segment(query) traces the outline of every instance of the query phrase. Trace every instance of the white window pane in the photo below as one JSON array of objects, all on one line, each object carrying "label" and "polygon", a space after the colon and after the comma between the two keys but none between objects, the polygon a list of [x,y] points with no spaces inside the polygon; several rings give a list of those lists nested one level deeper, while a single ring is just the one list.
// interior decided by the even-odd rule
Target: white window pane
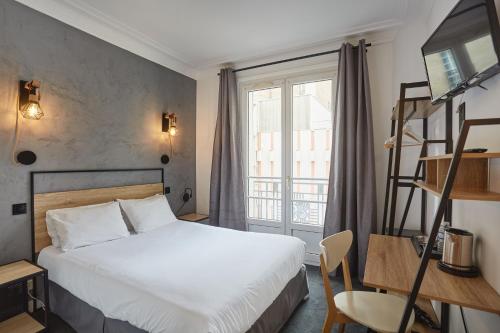
[{"label": "white window pane", "polygon": [[281,181],[282,151],[281,143],[282,139],[281,118],[281,88],[270,88],[261,90],[251,91],[248,94],[248,166],[248,217],[252,219],[281,222],[281,215],[282,183]]},{"label": "white window pane", "polygon": [[324,80],[320,81],[294,84],[292,90],[293,97],[292,110],[293,121],[292,130],[292,203],[292,222],[297,223],[316,225],[323,225],[328,187],[328,183],[330,159],[330,145],[332,126],[332,107],[333,97],[332,80]]}]

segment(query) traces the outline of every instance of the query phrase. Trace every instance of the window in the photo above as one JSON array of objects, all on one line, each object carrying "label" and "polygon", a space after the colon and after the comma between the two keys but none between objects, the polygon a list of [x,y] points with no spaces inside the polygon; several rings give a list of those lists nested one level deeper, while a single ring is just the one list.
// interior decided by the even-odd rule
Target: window
[{"label": "window", "polygon": [[322,239],[328,189],[331,148],[334,90],[336,77],[334,72],[284,78],[272,82],[258,81],[240,85],[242,107],[244,111],[245,144],[244,148],[246,179],[247,220],[250,231],[281,233],[296,236],[305,241],[308,255],[318,256],[317,244]]},{"label": "window", "polygon": [[[245,89],[245,94],[247,113],[247,187],[248,219],[255,221],[286,224],[287,222],[304,225],[321,227],[324,222],[329,173],[332,125],[333,85],[333,78],[313,80],[290,80],[286,86],[283,84],[256,89]],[[287,98],[292,103],[287,103]]]}]

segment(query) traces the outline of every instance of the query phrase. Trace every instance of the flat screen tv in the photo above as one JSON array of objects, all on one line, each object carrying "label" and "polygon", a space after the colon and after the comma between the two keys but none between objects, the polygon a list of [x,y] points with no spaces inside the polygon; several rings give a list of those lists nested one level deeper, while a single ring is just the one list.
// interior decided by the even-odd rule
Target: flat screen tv
[{"label": "flat screen tv", "polygon": [[499,12],[500,0],[460,0],[429,38],[422,47],[425,65],[433,103],[438,103],[447,100],[471,87],[479,84],[500,71],[500,43]]}]

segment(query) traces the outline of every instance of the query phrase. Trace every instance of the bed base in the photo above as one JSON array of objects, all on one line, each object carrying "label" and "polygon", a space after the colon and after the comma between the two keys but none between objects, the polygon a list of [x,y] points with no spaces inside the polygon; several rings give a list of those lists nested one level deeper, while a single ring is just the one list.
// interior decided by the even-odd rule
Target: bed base
[{"label": "bed base", "polygon": [[[54,282],[50,282],[50,296],[51,312],[56,314],[61,318],[79,333],[144,333],[145,331],[134,326],[127,322],[105,317],[101,311],[91,306],[78,298]],[[305,265],[303,266],[295,277],[291,279],[280,294],[275,300],[265,311],[246,333],[265,333],[278,332],[288,320],[296,308],[302,301],[307,299],[309,294],[306,271]]]}]

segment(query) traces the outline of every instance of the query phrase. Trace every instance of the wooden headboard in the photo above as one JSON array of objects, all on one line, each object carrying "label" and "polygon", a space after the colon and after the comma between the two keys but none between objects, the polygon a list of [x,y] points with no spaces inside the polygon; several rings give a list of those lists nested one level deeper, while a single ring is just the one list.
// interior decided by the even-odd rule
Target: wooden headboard
[{"label": "wooden headboard", "polygon": [[44,248],[52,244],[50,236],[48,234],[45,220],[47,211],[52,209],[67,208],[103,203],[112,201],[116,199],[140,199],[157,194],[163,194],[163,183],[154,183],[150,184],[133,185],[117,187],[99,188],[58,192],[44,193],[34,194],[33,201],[33,231],[34,235],[33,246],[33,251],[36,255]]}]

